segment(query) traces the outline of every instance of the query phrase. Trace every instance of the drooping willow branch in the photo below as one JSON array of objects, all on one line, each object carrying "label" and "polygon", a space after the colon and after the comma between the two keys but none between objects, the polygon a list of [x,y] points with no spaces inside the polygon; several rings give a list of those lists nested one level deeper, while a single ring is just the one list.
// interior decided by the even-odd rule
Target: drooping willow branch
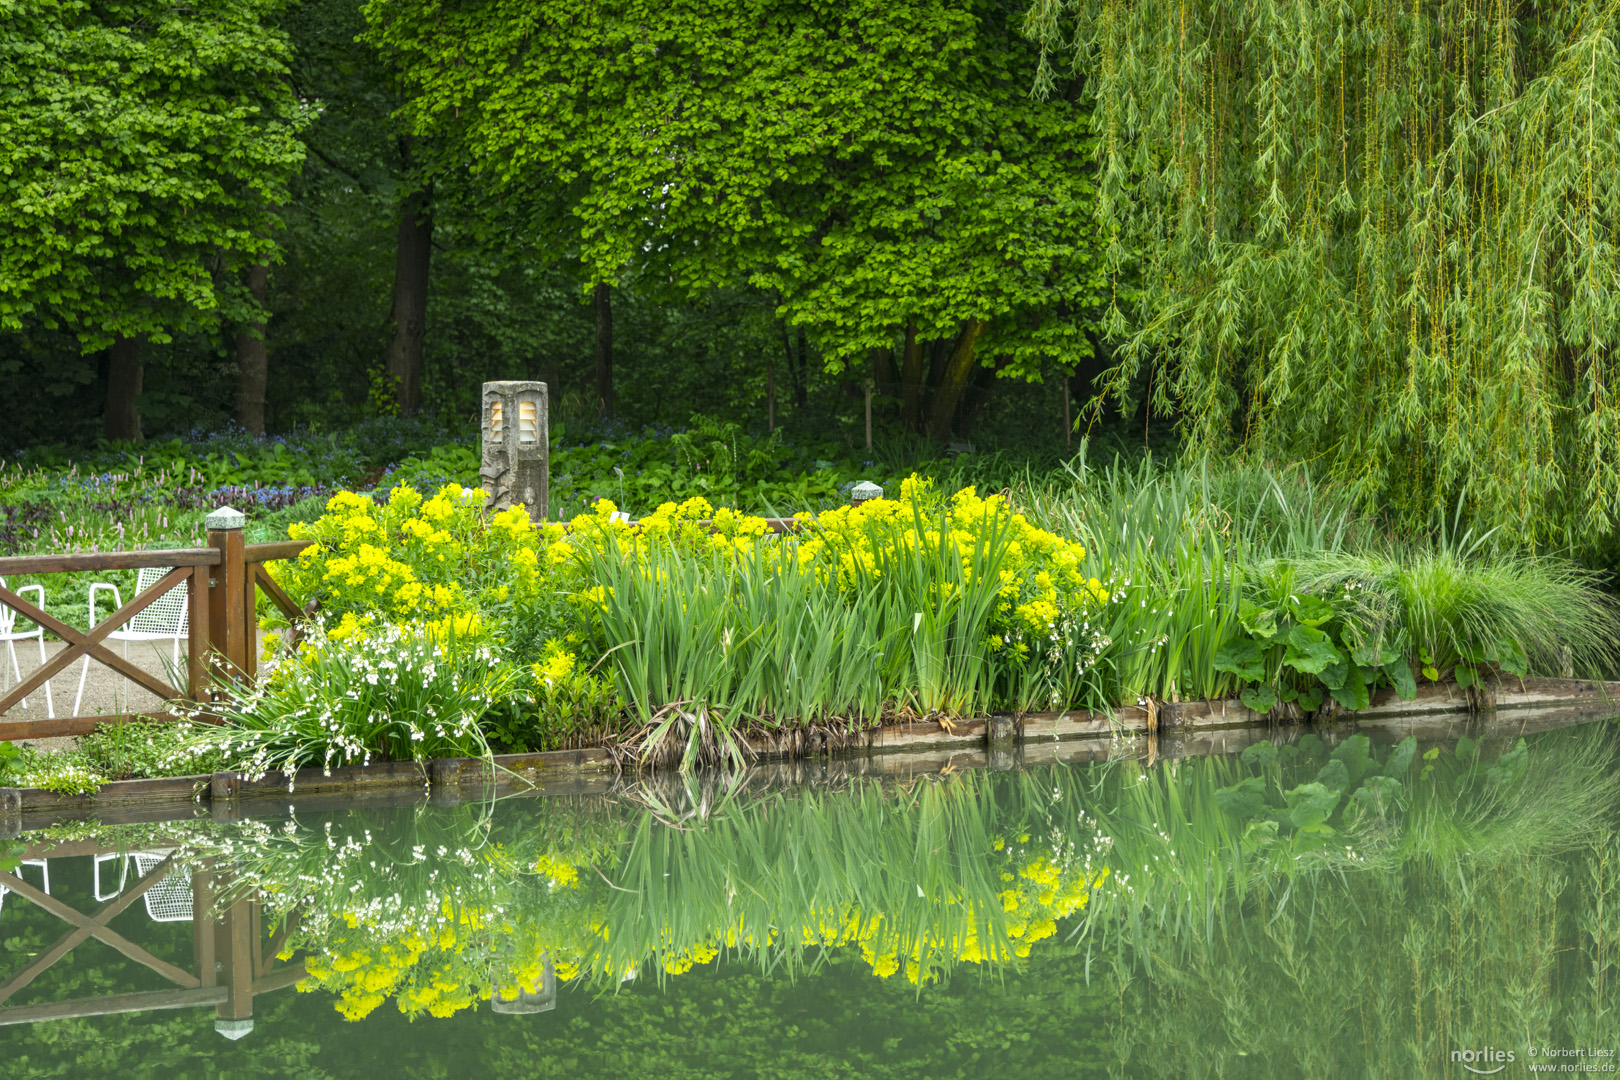
[{"label": "drooping willow branch", "polygon": [[1025,28],[1043,47],[1037,90],[1048,88],[1055,64],[1073,64],[1097,101],[1101,217],[1110,239],[1111,304],[1107,321],[1118,363],[1101,378],[1098,402],[1123,397],[1144,365],[1152,367],[1156,407],[1179,410],[1188,444],[1313,459],[1363,500],[1417,524],[1462,502],[1475,522],[1506,527],[1534,542],[1586,546],[1610,544],[1620,512],[1620,426],[1613,354],[1620,328],[1620,55],[1620,4],[1465,0],[1297,0],[1033,0]]}]

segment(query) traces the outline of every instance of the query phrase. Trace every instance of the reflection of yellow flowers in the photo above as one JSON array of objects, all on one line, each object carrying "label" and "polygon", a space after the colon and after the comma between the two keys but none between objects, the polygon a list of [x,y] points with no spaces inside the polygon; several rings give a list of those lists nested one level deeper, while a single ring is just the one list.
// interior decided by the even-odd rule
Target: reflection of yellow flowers
[{"label": "reflection of yellow flowers", "polygon": [[579,888],[579,872],[573,865],[549,855],[543,855],[535,862],[534,871],[540,876],[548,879],[553,887]]}]

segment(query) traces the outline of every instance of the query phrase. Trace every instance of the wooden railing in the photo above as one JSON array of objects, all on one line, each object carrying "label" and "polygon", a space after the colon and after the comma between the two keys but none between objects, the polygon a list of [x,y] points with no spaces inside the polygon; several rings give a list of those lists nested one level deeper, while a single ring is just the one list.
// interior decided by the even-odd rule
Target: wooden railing
[{"label": "wooden railing", "polygon": [[[170,572],[87,631],[81,631],[24,599],[12,588],[0,587],[0,603],[60,638],[67,646],[0,697],[0,741],[78,735],[94,731],[99,725],[140,716],[167,720],[168,714],[119,713],[7,721],[6,712],[43,687],[47,681],[86,657],[108,666],[161,699],[207,704],[220,682],[253,679],[258,667],[256,601],[260,591],[297,627],[311,612],[301,609],[265,569],[268,562],[297,557],[312,541],[296,540],[256,544],[244,543],[242,514],[226,508],[208,516],[208,546],[199,548],[0,557],[0,580],[23,575],[169,567]],[[184,694],[107,647],[106,638],[172,589],[183,584],[187,590],[188,623]],[[775,533],[793,532],[803,524],[796,518],[769,518],[766,524]]]},{"label": "wooden railing", "polygon": [[[167,575],[84,632],[28,602],[12,588],[0,588],[0,603],[58,637],[67,645],[0,698],[0,741],[85,734],[104,724],[143,714],[82,715],[34,720],[6,720],[6,713],[54,677],[86,657],[104,664],[165,701],[182,698],[201,705],[211,702],[213,689],[223,681],[250,680],[257,670],[256,594],[261,590],[294,623],[307,617],[265,569],[266,562],[295,557],[310,541],[294,541],[249,545],[244,543],[242,514],[224,509],[209,516],[208,547],[199,548],[0,557],[0,579],[17,575],[172,567]],[[185,585],[188,625],[183,696],[157,676],[126,659],[104,644],[109,636],[171,590]]]}]

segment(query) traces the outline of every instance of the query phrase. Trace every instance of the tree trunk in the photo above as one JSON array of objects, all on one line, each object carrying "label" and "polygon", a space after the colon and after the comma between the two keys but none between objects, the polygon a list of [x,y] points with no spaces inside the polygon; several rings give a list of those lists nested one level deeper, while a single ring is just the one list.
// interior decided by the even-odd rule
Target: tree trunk
[{"label": "tree trunk", "polygon": [[907,431],[919,431],[920,406],[923,383],[923,343],[918,339],[914,323],[908,322],[905,337],[901,378],[902,388],[902,420]]},{"label": "tree trunk", "polygon": [[[392,316],[392,336],[388,352],[388,371],[395,384],[396,400],[401,415],[412,415],[420,410],[425,344],[425,321],[428,296],[433,225],[430,187],[422,186],[412,191],[402,203],[398,230]],[[403,137],[400,141],[401,156],[407,172],[411,164],[411,138]]]},{"label": "tree trunk", "polygon": [[956,408],[971,381],[973,370],[976,342],[985,325],[985,321],[976,318],[967,320],[952,352],[934,394],[928,435],[936,439],[946,439],[950,434]]},{"label": "tree trunk", "polygon": [[898,380],[893,361],[893,350],[889,348],[877,348],[872,350],[874,376],[877,382],[877,388],[880,393],[892,393]]},{"label": "tree trunk", "polygon": [[143,371],[140,339],[122,336],[117,336],[109,351],[107,394],[104,415],[104,437],[111,441],[138,441],[141,437],[141,426],[137,400],[142,391]]},{"label": "tree trunk", "polygon": [[606,418],[614,415],[615,409],[612,364],[613,359],[612,336],[611,285],[600,281],[594,288],[593,301],[596,327],[595,350],[596,392],[599,415]]},{"label": "tree trunk", "polygon": [[[234,417],[244,429],[256,436],[264,434],[265,425],[265,406],[268,366],[266,335],[267,323],[262,316],[239,329],[236,336],[238,376]],[[262,314],[267,290],[268,266],[256,265],[248,270],[246,283],[250,294]]]},{"label": "tree trunk", "polygon": [[970,382],[970,388],[976,391],[972,398],[962,410],[958,433],[965,437],[970,433],[983,406],[988,402],[1000,380],[1000,371],[1007,365],[1005,360],[992,367],[979,366],[975,376]]},{"label": "tree trunk", "polygon": [[930,360],[927,376],[923,383],[924,387],[938,387],[943,377],[946,363],[951,347],[951,341],[947,339],[938,339],[931,342],[929,350]]},{"label": "tree trunk", "polygon": [[798,326],[796,330],[797,365],[794,374],[795,407],[802,411],[808,404],[808,382],[806,336],[803,326]]}]

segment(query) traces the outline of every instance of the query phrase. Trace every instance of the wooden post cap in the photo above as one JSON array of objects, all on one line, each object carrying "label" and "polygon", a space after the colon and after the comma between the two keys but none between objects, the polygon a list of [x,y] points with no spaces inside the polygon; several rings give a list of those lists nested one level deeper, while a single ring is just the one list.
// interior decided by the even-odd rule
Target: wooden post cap
[{"label": "wooden post cap", "polygon": [[851,505],[858,505],[863,502],[883,498],[883,488],[869,481],[862,481],[851,489]]},{"label": "wooden post cap", "polygon": [[205,517],[205,526],[208,531],[221,530],[241,530],[245,524],[245,516],[242,512],[228,506],[224,506],[214,510]]}]

